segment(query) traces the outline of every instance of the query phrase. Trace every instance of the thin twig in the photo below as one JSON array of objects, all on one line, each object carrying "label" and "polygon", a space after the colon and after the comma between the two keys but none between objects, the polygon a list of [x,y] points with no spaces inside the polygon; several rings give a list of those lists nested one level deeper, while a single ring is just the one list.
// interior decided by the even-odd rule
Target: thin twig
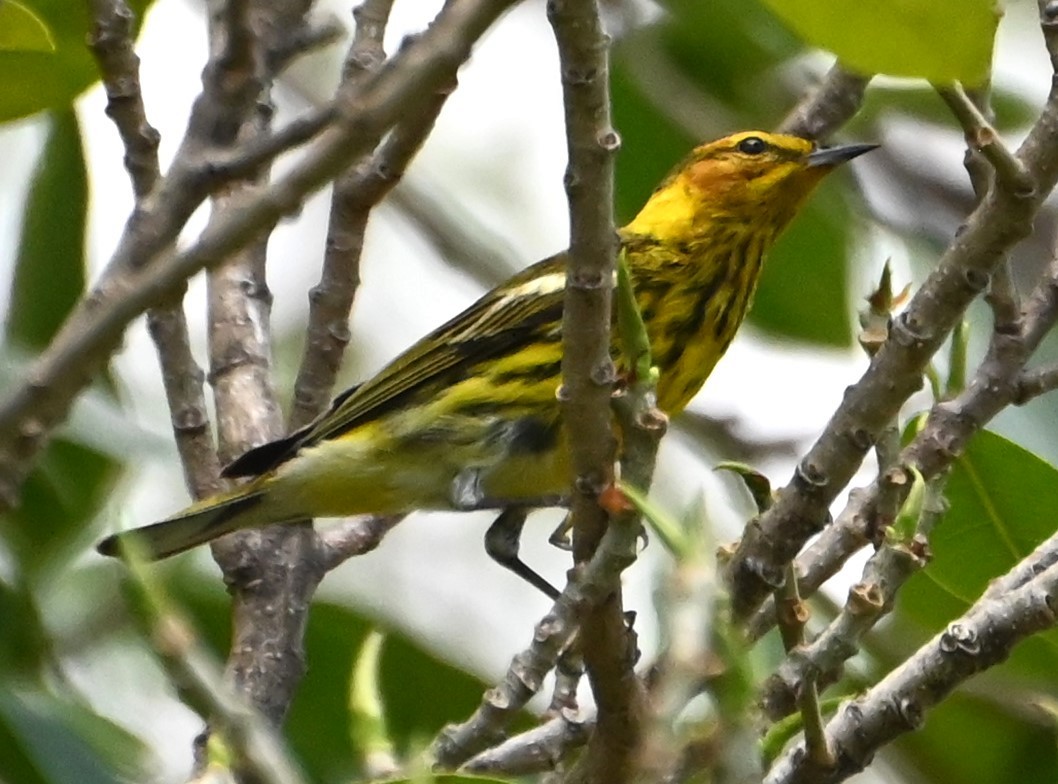
[{"label": "thin twig", "polygon": [[991,164],[998,178],[1007,190],[1013,193],[1025,191],[1031,192],[1035,185],[1023,162],[1003,144],[998,133],[960,85],[956,84],[948,87],[936,86],[938,93],[963,127],[967,143],[970,148],[981,153]]},{"label": "thin twig", "polygon": [[847,659],[859,652],[859,641],[892,607],[897,591],[910,575],[926,564],[923,555],[908,543],[893,541],[882,545],[866,563],[860,581],[850,588],[847,601],[838,616],[809,645],[801,645],[792,650],[768,680],[762,691],[761,705],[768,716],[773,722],[799,708],[806,686],[816,691],[816,684],[833,682],[834,675]]},{"label": "thin twig", "polygon": [[855,115],[862,103],[864,93],[870,78],[853,73],[839,63],[832,67],[818,87],[797,104],[777,128],[778,132],[816,140],[826,138]]},{"label": "thin twig", "polygon": [[193,498],[198,499],[211,495],[220,489],[219,481],[220,465],[210,425],[203,386],[206,376],[192,353],[189,334],[181,297],[172,297],[171,304],[152,307],[147,311],[147,326],[158,356],[173,431],[186,485]]},{"label": "thin twig", "polygon": [[320,281],[310,292],[309,322],[304,351],[295,386],[290,425],[294,430],[308,423],[324,409],[330,397],[345,348],[350,339],[349,316],[360,282],[359,262],[368,220],[372,210],[400,179],[408,163],[428,135],[450,91],[446,89],[439,92],[432,100],[400,122],[373,155],[336,180],[333,195],[323,268]]},{"label": "thin twig", "polygon": [[318,532],[319,546],[322,556],[322,566],[325,571],[333,570],[350,558],[370,552],[376,548],[387,533],[397,524],[404,519],[405,515],[390,515],[353,518],[322,529]]},{"label": "thin twig", "polygon": [[332,16],[314,24],[305,20],[294,29],[285,31],[277,45],[270,48],[267,54],[266,64],[269,74],[278,75],[297,59],[318,50],[323,49],[341,40],[347,31],[338,17]]},{"label": "thin twig", "polygon": [[1013,402],[1017,405],[1023,405],[1035,398],[1058,388],[1058,363],[1034,369],[1023,371],[1018,377],[1016,381],[1017,388]]},{"label": "thin twig", "polygon": [[[88,43],[99,65],[108,100],[107,113],[115,123],[125,149],[124,161],[130,177],[136,202],[140,206],[159,181],[160,173],[157,151],[160,137],[146,117],[139,80],[139,60],[135,53],[131,36],[133,14],[123,0],[92,0],[93,29]],[[181,303],[182,293],[169,302],[150,309],[147,318],[148,329],[158,353],[174,436],[187,484],[195,498],[201,498],[217,490],[218,465],[202,388],[203,374],[191,351],[187,325]]]},{"label": "thin twig", "polygon": [[147,119],[143,102],[139,77],[139,60],[133,48],[132,33],[133,12],[123,0],[90,0],[93,19],[93,28],[88,42],[99,66],[108,101],[106,112],[117,128],[125,149],[125,164],[131,179],[136,200],[141,200],[151,191],[160,175],[158,158],[159,134]]},{"label": "thin twig", "polygon": [[224,181],[255,177],[262,168],[271,164],[281,155],[312,140],[335,123],[340,115],[333,103],[311,110],[277,130],[244,141],[236,148],[211,151],[210,171],[217,178]]},{"label": "thin twig", "polygon": [[[1058,257],[1052,261],[1042,279],[1025,303],[1017,328],[994,332],[985,357],[965,390],[952,399],[935,403],[918,435],[900,452],[896,465],[919,471],[928,482],[948,469],[971,437],[1006,406],[1016,403],[1021,393],[1020,372],[1045,335],[1058,320],[1058,262]],[[886,473],[865,490],[855,491],[848,505],[835,524],[827,528],[796,562],[803,592],[810,594],[837,572],[846,560],[893,520],[894,510],[905,500],[910,489],[910,482],[893,483],[891,474]],[[750,636],[755,639],[770,627],[769,617],[758,610],[749,625]]]},{"label": "thin twig", "polygon": [[[295,430],[309,423],[323,411],[329,401],[345,350],[350,339],[349,314],[360,283],[360,258],[367,223],[371,210],[388,189],[386,179],[380,175],[385,169],[387,163],[376,159],[380,152],[375,157],[366,156],[337,178],[332,196],[324,258],[320,281],[309,293],[310,305],[305,345],[296,380],[289,422],[290,429]],[[393,0],[366,0],[354,9],[355,31],[343,65],[342,82],[352,84],[377,71],[386,60],[383,40]],[[432,123],[427,123],[422,138]]]},{"label": "thin twig", "polygon": [[564,715],[575,716],[578,711],[577,691],[585,670],[580,648],[575,641],[569,646],[557,660],[554,672],[555,683],[552,691],[552,695],[546,714],[551,715]]},{"label": "thin twig", "polygon": [[470,759],[460,769],[475,774],[501,773],[508,776],[523,776],[556,769],[568,755],[585,744],[594,728],[594,712],[584,717],[573,717],[563,714],[515,736],[492,748],[486,750]]}]

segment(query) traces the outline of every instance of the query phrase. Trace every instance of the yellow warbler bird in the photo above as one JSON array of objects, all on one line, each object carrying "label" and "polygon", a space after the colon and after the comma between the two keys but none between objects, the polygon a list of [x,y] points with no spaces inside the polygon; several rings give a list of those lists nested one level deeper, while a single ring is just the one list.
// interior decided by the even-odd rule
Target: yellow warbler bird
[{"label": "yellow warbler bird", "polygon": [[[560,384],[561,334],[566,255],[560,253],[517,274],[401,354],[374,377],[338,396],[326,414],[299,432],[248,451],[225,469],[225,477],[253,477],[238,487],[195,504],[164,521],[104,539],[97,549],[107,555],[118,555],[126,538],[135,537],[135,553],[161,559],[239,529],[316,517],[556,505],[567,494],[571,479],[567,446],[556,392]],[[861,144],[820,149],[800,138],[751,130],[699,146],[661,184],[620,237],[659,373],[658,406],[670,416],[682,410],[703,384],[743,321],[757,284],[764,255],[825,173],[876,146]]]}]

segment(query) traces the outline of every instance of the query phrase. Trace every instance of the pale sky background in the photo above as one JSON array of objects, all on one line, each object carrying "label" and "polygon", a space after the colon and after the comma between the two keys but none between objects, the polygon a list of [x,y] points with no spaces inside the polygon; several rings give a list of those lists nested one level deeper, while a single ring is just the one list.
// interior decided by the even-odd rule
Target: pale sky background
[{"label": "pale sky background", "polygon": [[[479,46],[409,176],[436,189],[504,238],[521,267],[567,246],[568,220],[562,181],[565,158],[560,86],[552,36],[540,1],[516,7]],[[494,679],[529,638],[533,623],[549,606],[541,595],[488,560],[481,543],[490,515],[419,514],[398,525],[375,553],[351,561],[325,579],[319,596],[349,604],[409,634],[473,672]],[[692,407],[714,415],[738,417],[748,435],[797,438],[806,444],[821,430],[846,386],[858,379],[867,363],[858,350],[824,352],[775,345],[744,329]],[[431,250],[394,210],[382,206],[371,221],[363,261],[364,284],[354,310],[353,337],[366,373],[474,300],[481,291],[457,273],[439,267]],[[166,516],[187,503],[153,348],[140,319],[130,329],[118,366],[132,404],[135,425],[155,446],[126,480],[127,493],[113,506],[114,527],[132,527]],[[161,133],[163,165],[167,165],[181,136],[207,53],[200,7],[184,0],[157,0],[138,44],[148,116]],[[161,706],[147,696],[160,689],[160,674],[140,665],[141,653],[115,651],[84,663],[74,676],[118,720],[136,716],[136,731],[156,738],[167,776],[176,780],[186,768],[190,738],[200,730],[199,719],[174,700]],[[127,178],[113,175],[123,154],[116,133],[103,114],[104,96],[97,86],[78,102],[93,181],[88,255],[94,272],[109,259],[132,203]],[[280,226],[270,245],[275,334],[291,334],[305,323],[308,288],[316,282],[323,249],[328,201],[327,193],[315,196],[296,219]],[[749,504],[732,481],[719,479],[706,467],[724,456],[707,456],[704,466],[677,436],[666,439],[654,491],[659,503],[677,512],[701,495],[723,541],[734,539]],[[646,657],[657,641],[650,592],[666,554],[656,542],[625,575],[629,606],[640,610],[637,626]],[[953,177],[962,180],[961,141],[957,133],[924,138],[919,126],[895,119],[879,141],[915,155],[946,157]],[[1020,46],[1000,45],[998,78],[1042,99],[1049,67],[1042,46]],[[295,90],[278,90],[282,119],[305,106],[297,91],[329,97],[337,68],[345,49],[342,44],[294,70]],[[39,122],[31,120],[0,130],[5,155],[0,194],[14,194],[8,183],[28,181],[40,142]],[[522,543],[525,560],[560,584],[569,556],[550,547],[545,539],[559,517],[548,513],[531,519]],[[904,247],[880,230],[861,255],[870,262],[855,285],[864,293],[877,272],[877,260],[892,257],[901,286],[909,275]],[[397,1],[388,33],[389,50],[433,15],[441,3]],[[204,288],[201,277],[192,285],[185,305],[201,362],[204,366]],[[20,209],[0,208],[0,247],[9,250],[17,233]],[[761,465],[777,484],[785,483],[793,467],[788,461]],[[1001,28],[1001,41],[1014,41],[1025,21],[1008,19]],[[193,556],[205,575],[220,577],[205,548]],[[868,192],[883,209],[899,209],[880,186]],[[329,3],[335,14],[348,22],[348,4]],[[114,430],[97,435],[113,444]]]}]

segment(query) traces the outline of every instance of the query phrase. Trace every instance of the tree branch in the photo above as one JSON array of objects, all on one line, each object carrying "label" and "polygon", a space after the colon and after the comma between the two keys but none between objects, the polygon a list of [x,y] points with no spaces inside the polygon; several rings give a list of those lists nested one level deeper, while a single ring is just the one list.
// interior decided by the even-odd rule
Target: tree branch
[{"label": "tree branch", "polygon": [[862,379],[850,389],[819,439],[799,465],[790,483],[780,492],[775,506],[748,528],[727,570],[736,616],[746,619],[756,610],[781,575],[783,567],[820,528],[830,502],[849,481],[869,447],[905,401],[920,385],[923,369],[974,298],[987,286],[990,274],[1003,261],[1012,245],[1030,232],[1033,218],[1058,177],[1058,90],[1054,89],[1042,114],[1016,155],[1021,165],[1035,177],[1036,187],[1031,192],[1011,190],[1003,180],[998,180],[944,254],[940,262],[904,312],[894,320],[890,338],[878,352]]},{"label": "tree branch", "polygon": [[1022,371],[1017,380],[1017,390],[1013,402],[1017,405],[1023,405],[1036,397],[1058,388],[1058,366],[1053,364],[1034,369]]},{"label": "tree branch", "polygon": [[[555,34],[562,77],[569,161],[565,180],[570,209],[571,233],[563,316],[562,407],[574,474],[571,510],[574,561],[583,565],[594,553],[609,523],[607,513],[598,502],[600,491],[613,484],[616,447],[609,404],[616,372],[610,355],[616,243],[613,215],[613,158],[621,140],[611,126],[609,100],[608,37],[604,34],[596,1],[551,2],[547,13]],[[597,706],[597,723],[587,748],[568,779],[577,782],[623,782],[631,775],[630,763],[638,744],[640,725],[637,701],[638,686],[632,667],[637,655],[633,636],[626,627],[619,580],[614,579],[606,602],[593,608],[584,619],[578,641]]]},{"label": "tree branch", "polygon": [[[295,168],[261,192],[225,210],[224,215],[190,247],[178,252],[169,246],[188,217],[207,192],[209,180],[201,166],[192,171],[177,164],[149,200],[149,205],[134,215],[99,286],[80,303],[52,343],[29,368],[25,381],[11,389],[0,404],[0,510],[16,504],[21,483],[51,431],[66,415],[75,397],[117,346],[128,323],[148,307],[173,294],[188,277],[266,233],[284,215],[296,211],[306,197],[374,144],[380,131],[396,122],[407,110],[449,83],[475,41],[515,0],[465,0],[447,5],[432,26],[396,56],[391,65],[340,109],[340,117],[319,136]],[[227,129],[226,123],[209,124],[219,106],[231,106],[211,95],[196,102],[186,144],[202,152],[209,129]]]},{"label": "tree branch", "polygon": [[774,765],[764,780],[766,784],[824,784],[841,781],[866,767],[879,749],[899,735],[922,726],[928,710],[940,702],[958,685],[973,675],[1005,660],[1014,646],[1026,637],[1051,627],[1058,621],[1054,609],[1058,600],[1058,567],[1053,565],[1032,579],[1000,596],[985,596],[864,695],[845,703],[826,727],[828,741],[836,752],[838,764],[830,769],[813,766],[800,743],[788,750]]},{"label": "tree branch", "polygon": [[[997,325],[985,357],[965,390],[953,399],[934,404],[925,424],[910,444],[901,451],[895,462],[901,469],[914,468],[928,481],[947,470],[972,436],[1005,407],[1020,402],[1022,369],[1046,334],[1058,320],[1058,258],[1056,254],[1039,284],[1027,300],[1013,329]],[[880,477],[867,488],[854,490],[846,507],[835,523],[824,530],[795,562],[802,590],[808,596],[837,572],[849,557],[860,549],[889,524],[910,490],[910,483],[905,481],[893,484],[888,474]],[[772,626],[774,610],[767,604],[753,615],[746,631],[752,640],[762,635]]]},{"label": "tree branch", "polygon": [[108,101],[106,112],[115,124],[125,149],[124,163],[131,179],[136,200],[141,200],[151,191],[160,176],[158,157],[159,134],[147,119],[142,98],[139,76],[139,59],[135,53],[132,38],[133,13],[124,0],[89,0],[94,22],[88,43],[99,67]]},{"label": "tree branch", "polygon": [[[360,281],[359,264],[365,232],[371,211],[400,179],[406,166],[424,141],[454,84],[454,79],[452,84],[443,87],[417,110],[412,111],[397,124],[373,155],[366,156],[335,181],[321,282],[310,291],[309,323],[305,347],[295,386],[291,423],[292,430],[303,426],[319,415],[329,401],[344,350],[350,338],[348,323],[349,315]],[[385,57],[380,45],[392,0],[373,0],[356,9],[357,31],[346,60],[344,80],[349,83],[379,68]]]},{"label": "tree branch", "polygon": [[[368,187],[367,176],[357,179],[357,175],[373,173],[371,156],[366,156],[336,180],[332,198],[321,280],[309,293],[310,306],[305,346],[295,383],[289,426],[292,431],[309,423],[323,411],[329,402],[345,348],[349,341],[349,314],[360,283],[359,265],[364,233],[371,209],[381,197],[356,200],[360,187]],[[393,0],[366,0],[354,9],[355,32],[343,66],[342,82],[351,84],[379,70],[386,59],[383,40]]]},{"label": "tree branch", "polygon": [[224,682],[219,666],[204,649],[191,626],[171,607],[167,597],[142,566],[133,563],[134,573],[129,581],[140,606],[139,620],[146,626],[144,637],[149,640],[171,680],[180,689],[182,699],[194,710],[210,718],[220,733],[240,773],[261,784],[301,784],[303,779],[285,752],[283,741],[243,695]]},{"label": "tree branch", "polygon": [[[99,65],[108,99],[107,112],[114,122],[125,149],[124,164],[129,173],[137,205],[141,206],[161,178],[158,157],[159,135],[146,118],[139,78],[139,59],[135,53],[131,36],[132,14],[124,0],[91,0],[94,23],[89,45]],[[217,491],[218,465],[202,388],[203,374],[191,351],[187,325],[181,303],[182,292],[168,303],[151,308],[147,316],[148,329],[158,354],[176,443],[187,484],[196,499]]]},{"label": "tree branch", "polygon": [[328,526],[317,532],[319,549],[322,554],[322,566],[325,571],[333,570],[350,558],[370,552],[378,546],[385,535],[397,524],[404,519],[405,515],[392,515],[388,516],[373,516],[347,519],[336,525]]},{"label": "tree branch", "polygon": [[556,769],[571,752],[585,744],[594,728],[594,715],[585,718],[573,717],[563,714],[517,735],[494,747],[480,753],[467,761],[462,767],[463,771],[481,775],[497,773],[509,776],[523,776]]},{"label": "tree branch", "polygon": [[[612,595],[614,583],[632,561],[641,528],[635,520],[629,525],[625,516],[618,516],[619,523],[608,526],[598,547],[589,562],[571,571],[570,579],[548,613],[537,623],[531,644],[512,659],[503,682],[486,692],[476,712],[463,723],[446,727],[433,742],[429,755],[440,769],[453,769],[503,739],[505,729],[541,687],[545,676],[576,635],[585,615]],[[642,438],[652,440],[656,449],[657,431],[648,425],[640,428]]]}]

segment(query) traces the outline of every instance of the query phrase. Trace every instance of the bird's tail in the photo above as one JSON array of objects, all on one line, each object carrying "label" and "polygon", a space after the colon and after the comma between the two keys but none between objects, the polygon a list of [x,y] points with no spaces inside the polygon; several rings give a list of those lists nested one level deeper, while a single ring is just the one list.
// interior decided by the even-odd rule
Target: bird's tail
[{"label": "bird's tail", "polygon": [[150,525],[109,536],[97,545],[97,551],[104,555],[119,557],[125,555],[146,560],[159,560],[182,552],[236,530],[268,522],[255,519],[252,511],[264,499],[264,491],[240,489],[226,495],[210,498],[189,507],[170,518]]}]

